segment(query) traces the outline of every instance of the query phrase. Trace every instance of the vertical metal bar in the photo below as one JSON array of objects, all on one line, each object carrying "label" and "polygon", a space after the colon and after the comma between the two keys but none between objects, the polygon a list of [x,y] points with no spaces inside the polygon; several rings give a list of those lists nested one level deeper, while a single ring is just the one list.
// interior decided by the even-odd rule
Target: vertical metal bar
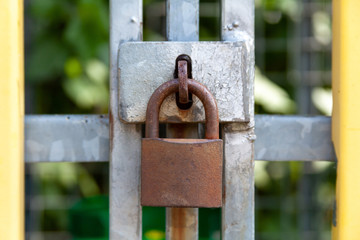
[{"label": "vertical metal bar", "polygon": [[0,111],[1,115],[0,122],[0,239],[17,240],[24,239],[24,156],[23,152],[24,130],[24,57],[23,46],[24,42],[23,37],[23,0],[2,0],[0,3]]},{"label": "vertical metal bar", "polygon": [[332,53],[333,67],[332,75],[333,77],[333,96],[334,98],[332,124],[332,138],[334,143],[336,155],[338,159],[336,194],[336,211],[334,212],[333,227],[333,239],[358,239],[360,235],[360,207],[359,203],[360,189],[359,173],[360,165],[359,157],[360,155],[360,99],[359,95],[360,89],[360,80],[359,82],[360,70],[359,66],[360,58],[360,27],[358,24],[360,21],[360,1],[356,0],[333,0],[333,49]]},{"label": "vertical metal bar", "polygon": [[110,135],[110,239],[113,240],[134,240],[142,238],[142,226],[141,221],[142,213],[140,203],[140,172],[141,126],[133,124],[125,124],[121,122],[118,116],[118,83],[117,74],[118,70],[117,65],[118,51],[118,47],[121,42],[130,41],[138,41],[142,39],[142,0],[111,0],[110,3],[110,109],[109,113]]},{"label": "vertical metal bar", "polygon": [[[250,86],[245,95],[250,113],[250,123],[235,123],[223,125],[224,155],[224,192],[222,214],[222,239],[226,240],[241,239],[245,239],[249,240],[254,239],[254,149],[253,140],[254,142],[254,110],[253,85]],[[253,81],[254,77],[254,0],[222,0],[221,26],[222,32],[222,40],[229,41],[245,40],[249,51],[247,56],[244,56],[244,62],[250,63],[240,70],[245,72],[247,77]]]},{"label": "vertical metal bar", "polygon": [[254,139],[253,131],[244,129],[240,124],[225,124],[223,128],[224,154],[224,193],[222,213],[222,239],[228,240],[239,239],[243,239],[250,240],[254,239],[254,178],[253,174],[254,162],[253,155],[254,151],[254,147],[253,143]]},{"label": "vertical metal bar", "polygon": [[254,37],[254,0],[222,0],[221,5],[221,36],[222,40],[231,41],[235,41],[243,39],[248,39],[253,41]]},{"label": "vertical metal bar", "polygon": [[[199,0],[167,0],[167,12],[166,16],[167,22],[167,39],[170,41],[198,41],[199,31]],[[166,208],[166,238],[170,240],[198,240],[198,208]],[[197,138],[197,125],[169,124],[167,126],[167,133],[168,137]]]},{"label": "vertical metal bar", "polygon": [[167,22],[167,41],[198,41],[199,37],[199,0],[167,0],[166,18]]}]

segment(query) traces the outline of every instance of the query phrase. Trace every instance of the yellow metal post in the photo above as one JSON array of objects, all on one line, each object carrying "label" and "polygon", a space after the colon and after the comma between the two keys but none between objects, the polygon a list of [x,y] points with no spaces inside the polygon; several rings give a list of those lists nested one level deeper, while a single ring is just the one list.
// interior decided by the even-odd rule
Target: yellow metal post
[{"label": "yellow metal post", "polygon": [[23,60],[24,56],[23,51],[23,0],[0,0],[0,240],[19,240],[24,239],[24,166],[23,147],[24,95],[23,78],[24,73]]},{"label": "yellow metal post", "polygon": [[360,239],[360,0],[333,0],[333,93],[334,103],[332,123],[332,136],[338,161],[336,195],[336,212],[333,229],[333,239],[344,240],[353,240]]}]

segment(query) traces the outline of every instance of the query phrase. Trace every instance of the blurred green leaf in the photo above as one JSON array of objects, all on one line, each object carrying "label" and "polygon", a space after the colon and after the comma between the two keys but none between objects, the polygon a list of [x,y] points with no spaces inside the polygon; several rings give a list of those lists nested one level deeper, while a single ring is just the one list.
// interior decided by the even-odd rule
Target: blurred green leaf
[{"label": "blurred green leaf", "polygon": [[90,59],[86,64],[86,73],[90,79],[91,80],[95,83],[102,84],[106,83],[107,78],[109,69],[108,68],[104,63],[96,59]]},{"label": "blurred green leaf", "polygon": [[330,44],[332,39],[331,22],[331,15],[324,11],[317,11],[313,14],[312,21],[312,25],[315,39],[320,43],[324,45],[328,45]]},{"label": "blurred green leaf", "polygon": [[273,113],[280,113],[287,114],[295,112],[295,102],[291,99],[286,91],[271,81],[264,75],[260,71],[257,67],[255,70],[255,99],[256,103],[260,105],[267,111]]},{"label": "blurred green leaf", "polygon": [[165,240],[165,232],[157,230],[150,230],[146,232],[145,233],[145,238],[143,239],[148,240]]},{"label": "blurred green leaf", "polygon": [[104,108],[108,105],[108,90],[106,84],[96,84],[88,78],[83,75],[82,77],[70,79],[66,79],[63,83],[64,90],[69,97],[71,99],[81,108],[90,108],[96,106]]},{"label": "blurred green leaf", "polygon": [[311,95],[312,101],[317,109],[322,113],[325,115],[330,116],[331,116],[333,103],[332,96],[332,90],[319,87],[317,87],[312,90],[312,94]]},{"label": "blurred green leaf", "polygon": [[68,78],[74,78],[79,77],[82,73],[82,67],[78,59],[76,58],[70,58],[66,60],[64,68],[66,74]]},{"label": "blurred green leaf", "polygon": [[266,161],[256,161],[255,163],[254,174],[255,182],[255,186],[260,189],[266,189],[270,183],[270,177],[266,169],[268,164],[268,162]]}]

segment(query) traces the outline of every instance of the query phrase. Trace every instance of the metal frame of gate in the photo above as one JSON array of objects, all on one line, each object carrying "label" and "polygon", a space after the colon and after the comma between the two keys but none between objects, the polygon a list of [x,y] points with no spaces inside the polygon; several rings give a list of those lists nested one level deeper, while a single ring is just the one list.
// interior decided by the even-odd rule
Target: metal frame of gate
[{"label": "metal frame of gate", "polygon": [[[117,54],[119,43],[127,41],[141,41],[142,31],[142,0],[114,0],[110,1],[111,23],[110,49],[111,63],[111,98],[109,115],[46,115],[25,117],[25,139],[23,121],[24,117],[23,96],[23,1],[3,0],[0,4],[0,27],[1,31],[0,46],[0,111],[3,115],[0,119],[0,237],[6,239],[24,239],[24,168],[23,141],[25,145],[25,162],[59,162],[63,161],[80,162],[110,161],[110,239],[141,239],[141,207],[139,203],[139,174],[141,129],[138,124],[126,124],[121,122],[117,116]],[[336,157],[332,146],[330,129],[331,121],[326,117],[276,116],[260,116],[247,123],[227,123],[222,125],[222,129],[225,149],[225,194],[222,223],[222,239],[254,239],[254,202],[253,159],[275,161],[335,161]],[[359,76],[360,48],[358,44],[360,29],[356,24],[360,21],[360,16],[357,11],[360,7],[358,0],[334,0],[334,60],[333,74],[335,107],[334,111],[333,136],[338,159],[337,204],[333,235],[333,239],[356,239],[360,234],[360,224],[357,218],[360,212],[360,207],[356,202],[360,193],[359,184],[356,180],[359,163],[356,158],[359,154],[359,128],[360,112],[358,91],[360,84],[355,76]],[[198,37],[198,19],[199,5],[197,0],[167,0],[167,32],[169,40],[196,41]],[[254,17],[252,0],[222,0],[222,41],[233,41],[242,38],[253,38]],[[182,230],[189,233],[192,239],[197,239],[197,211],[184,213],[194,219],[196,224],[184,225]],[[178,12],[184,11],[184,3],[190,8],[191,17],[183,18],[176,18]],[[182,22],[196,30],[189,33],[183,31]],[[167,232],[171,233],[171,221],[167,221]],[[254,138],[254,122],[256,138],[255,151],[253,145]]]},{"label": "metal frame of gate", "polygon": [[[141,128],[135,124],[123,123],[118,116],[119,109],[118,94],[119,83],[118,56],[120,44],[129,41],[142,41],[142,0],[114,1],[110,1],[110,110],[109,114],[110,130],[110,239],[142,239],[140,195],[140,164]],[[254,2],[250,0],[237,1],[225,0],[222,4],[222,40],[231,41],[244,40],[248,41],[251,53],[249,61],[253,66],[248,69],[250,85],[247,90],[250,97],[244,101],[249,101],[250,109],[250,121],[246,123],[232,123],[223,125],[224,155],[224,195],[222,213],[222,239],[254,239],[254,214],[253,143],[254,139],[253,98],[254,54],[253,50],[254,22]],[[182,1],[178,0],[168,0],[167,5],[167,38],[171,41],[197,41],[199,30],[199,1],[193,0]],[[198,209],[187,209],[181,213],[184,220],[180,225],[175,226],[170,215],[175,214],[174,209],[167,209],[166,229],[167,237],[175,239],[198,239]],[[171,134],[177,131],[170,126],[168,128]],[[192,129],[187,129],[190,135],[198,130]],[[183,238],[176,238],[176,232],[180,232]],[[228,109],[234,108],[229,104]]]}]

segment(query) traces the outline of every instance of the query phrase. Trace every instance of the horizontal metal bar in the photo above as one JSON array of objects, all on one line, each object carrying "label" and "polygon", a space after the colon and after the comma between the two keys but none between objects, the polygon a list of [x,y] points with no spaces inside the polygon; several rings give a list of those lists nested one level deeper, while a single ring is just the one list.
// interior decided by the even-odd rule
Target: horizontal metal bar
[{"label": "horizontal metal bar", "polygon": [[331,138],[331,118],[322,116],[309,117],[299,116],[260,115],[256,115],[255,120],[255,132],[256,136],[255,147],[255,160],[282,161],[314,161],[318,160],[329,161],[335,161],[336,159]]},{"label": "horizontal metal bar", "polygon": [[84,162],[109,161],[109,121],[107,115],[29,115],[25,117],[25,162]]},{"label": "horizontal metal bar", "polygon": [[[107,115],[29,115],[25,119],[25,162],[60,162],[64,161],[73,162],[97,162],[109,160],[109,123]],[[329,161],[334,161],[336,160],[331,138],[331,118],[319,116],[315,117],[291,116],[263,115],[256,115],[255,120],[256,123],[255,160],[282,161],[314,161],[318,160]]]}]

